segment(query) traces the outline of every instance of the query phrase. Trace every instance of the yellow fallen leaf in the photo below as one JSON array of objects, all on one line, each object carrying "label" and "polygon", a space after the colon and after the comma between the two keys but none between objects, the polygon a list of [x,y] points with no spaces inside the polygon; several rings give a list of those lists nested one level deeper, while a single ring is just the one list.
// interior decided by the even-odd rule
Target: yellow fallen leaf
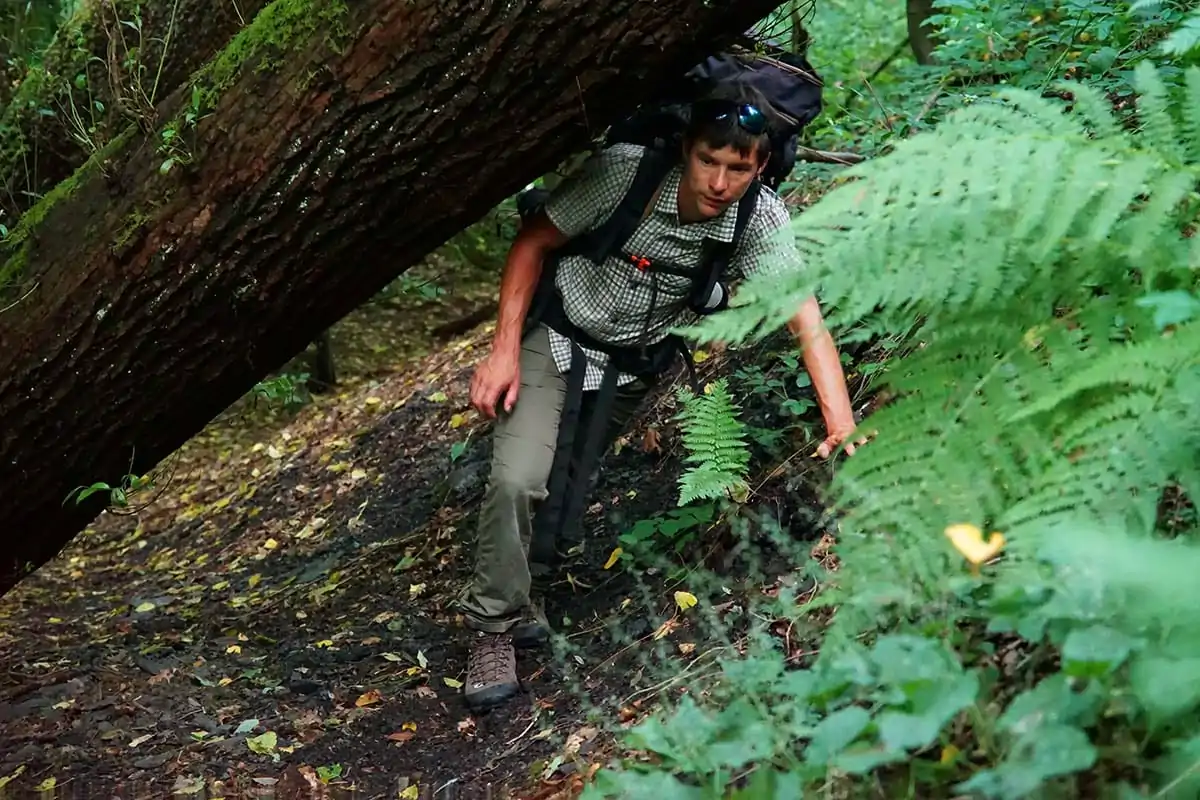
[{"label": "yellow fallen leaf", "polygon": [[449,425],[452,429],[456,429],[465,423],[465,414],[457,413],[451,417]]},{"label": "yellow fallen leaf", "polygon": [[253,588],[257,586],[260,582],[262,578],[261,574],[256,573],[250,576],[248,580],[248,584],[249,588]]},{"label": "yellow fallen leaf", "polygon": [[320,648],[329,648],[333,646],[332,640],[326,639],[327,640],[322,640],[315,643],[315,647]]},{"label": "yellow fallen leaf", "polygon": [[940,764],[947,765],[953,763],[959,753],[959,749],[953,745],[948,745],[943,748],[940,759]]},{"label": "yellow fallen leaf", "polygon": [[218,686],[225,686],[231,684],[233,681],[233,679],[228,677],[222,677],[217,683]]},{"label": "yellow fallen leaf", "polygon": [[372,396],[365,399],[364,403],[368,406],[376,406],[382,404],[382,399],[378,397]]},{"label": "yellow fallen leaf", "polygon": [[426,583],[422,583],[418,584],[410,584],[409,590],[410,598],[414,598],[423,593],[426,587]]},{"label": "yellow fallen leaf", "polygon": [[149,602],[145,602],[140,604],[134,609],[136,613],[146,613],[155,609],[156,607],[154,603]]},{"label": "yellow fallen leaf", "polygon": [[418,784],[413,784],[398,793],[398,800],[417,800],[419,796],[418,788]]},{"label": "yellow fallen leaf", "polygon": [[241,654],[241,649],[240,645],[233,644],[226,648],[226,654]]},{"label": "yellow fallen leaf", "polygon": [[372,689],[358,697],[355,703],[356,707],[363,707],[377,703],[382,701],[382,696],[378,690]]},{"label": "yellow fallen leaf", "polygon": [[49,624],[63,624],[63,619],[56,617],[51,617],[47,620]]},{"label": "yellow fallen leaf", "polygon": [[52,776],[44,780],[35,787],[35,791],[42,792],[52,791],[56,787],[57,779]]},{"label": "yellow fallen leaf", "polygon": [[278,543],[274,538],[268,538],[264,543],[264,547],[269,550],[277,549]]},{"label": "yellow fallen leaf", "polygon": [[452,678],[444,677],[443,680],[446,686],[456,689],[460,688],[463,686],[462,682]]},{"label": "yellow fallen leaf", "polygon": [[402,657],[395,653],[391,652],[385,652],[380,655],[385,659],[390,662],[399,662],[403,660]]},{"label": "yellow fallen leaf", "polygon": [[401,729],[402,730],[417,732],[417,723],[410,721],[402,724]]},{"label": "yellow fallen leaf", "polygon": [[997,532],[993,532],[987,541],[984,541],[982,532],[977,526],[968,523],[950,525],[945,530],[945,534],[954,546],[972,565],[977,566],[995,557],[1002,549],[1005,543],[1003,535]]},{"label": "yellow fallen leaf", "polygon": [[2,788],[25,772],[26,766],[20,764],[12,774],[0,778],[0,788]]},{"label": "yellow fallen leaf", "polygon": [[693,362],[697,364],[702,363],[709,359],[709,354],[703,350],[695,350],[693,353]]},{"label": "yellow fallen leaf", "polygon": [[440,403],[444,402],[448,399],[446,393],[439,391],[430,395],[429,398],[430,402]]},{"label": "yellow fallen leaf", "polygon": [[618,560],[623,553],[623,549],[618,546],[612,552],[603,567],[605,570],[609,569],[616,564]]},{"label": "yellow fallen leaf", "polygon": [[685,642],[678,645],[679,652],[683,655],[688,655],[695,651],[695,644],[690,642]]},{"label": "yellow fallen leaf", "polygon": [[698,601],[694,595],[685,591],[675,591],[674,596],[675,602],[681,611],[685,611],[693,606],[697,605]]}]

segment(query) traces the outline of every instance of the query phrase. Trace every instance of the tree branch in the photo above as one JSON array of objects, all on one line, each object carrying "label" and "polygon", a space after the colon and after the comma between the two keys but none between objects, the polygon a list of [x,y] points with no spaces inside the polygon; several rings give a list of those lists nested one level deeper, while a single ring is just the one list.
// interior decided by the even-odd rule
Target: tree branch
[{"label": "tree branch", "polygon": [[847,166],[863,162],[867,158],[860,154],[849,152],[839,152],[822,150],[811,148],[801,145],[797,145],[796,160],[814,163],[824,163],[839,164]]}]

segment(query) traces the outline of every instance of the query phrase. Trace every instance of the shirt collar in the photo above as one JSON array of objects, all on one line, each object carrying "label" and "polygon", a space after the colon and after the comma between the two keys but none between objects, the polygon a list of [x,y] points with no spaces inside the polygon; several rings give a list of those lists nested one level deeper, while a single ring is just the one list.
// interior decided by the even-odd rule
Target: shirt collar
[{"label": "shirt collar", "polygon": [[737,212],[740,200],[731,205],[717,217],[703,222],[684,225],[679,221],[678,210],[678,196],[681,184],[682,167],[676,165],[670,171],[664,181],[663,186],[655,205],[654,211],[669,217],[674,224],[690,234],[694,233],[697,238],[708,238],[728,243],[733,242]]}]

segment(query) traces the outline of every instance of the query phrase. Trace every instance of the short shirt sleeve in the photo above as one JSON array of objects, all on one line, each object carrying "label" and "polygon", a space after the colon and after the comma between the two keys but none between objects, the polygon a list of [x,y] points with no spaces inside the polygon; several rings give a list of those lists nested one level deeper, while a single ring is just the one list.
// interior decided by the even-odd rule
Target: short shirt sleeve
[{"label": "short shirt sleeve", "polygon": [[642,147],[620,144],[605,149],[588,158],[577,172],[565,180],[550,195],[545,204],[545,211],[552,224],[567,238],[572,238],[595,228],[608,218],[631,186],[643,152]]},{"label": "short shirt sleeve", "polygon": [[764,188],[759,196],[754,212],[731,264],[731,271],[735,278],[751,277],[761,275],[775,275],[802,268],[802,263],[791,227],[791,218],[783,201],[773,192]]}]

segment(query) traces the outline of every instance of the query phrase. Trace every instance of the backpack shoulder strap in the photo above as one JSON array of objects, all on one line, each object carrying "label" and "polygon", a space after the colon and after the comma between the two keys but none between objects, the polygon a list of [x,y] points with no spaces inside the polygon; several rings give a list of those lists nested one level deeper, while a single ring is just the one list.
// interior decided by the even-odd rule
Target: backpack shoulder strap
[{"label": "backpack shoulder strap", "polygon": [[668,153],[659,148],[647,147],[640,160],[631,185],[608,218],[599,226],[567,243],[559,252],[563,255],[581,255],[598,264],[602,263],[608,256],[621,250],[637,228],[661,183],[675,162]]},{"label": "backpack shoulder strap", "polygon": [[695,308],[703,307],[707,303],[713,289],[731,262],[752,219],[762,187],[761,182],[757,179],[752,182],[739,202],[732,240],[731,242],[709,240],[706,245],[700,270],[693,286],[692,303]]}]

